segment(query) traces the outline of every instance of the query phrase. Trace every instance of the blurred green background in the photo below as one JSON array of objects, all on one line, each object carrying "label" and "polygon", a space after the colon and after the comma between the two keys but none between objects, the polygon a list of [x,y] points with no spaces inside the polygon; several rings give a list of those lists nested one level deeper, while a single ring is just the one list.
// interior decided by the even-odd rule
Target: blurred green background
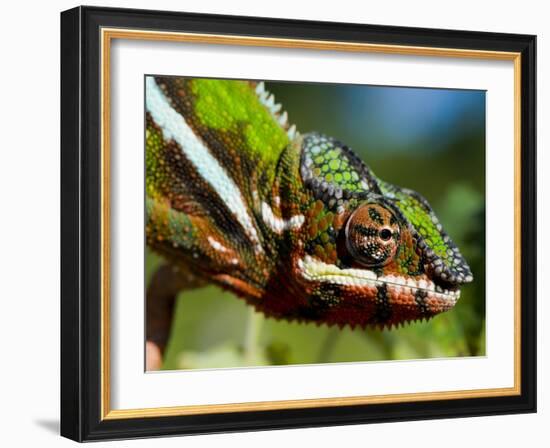
[{"label": "blurred green background", "polygon": [[[463,287],[460,300],[453,310],[437,316],[427,323],[415,323],[389,331],[329,328],[325,326],[291,323],[267,319],[251,310],[242,300],[213,286],[181,293],[178,297],[171,337],[162,369],[184,369],[386,360],[485,355],[485,91],[271,82],[265,85],[283,105],[300,132],[317,131],[338,138],[354,149],[379,177],[394,184],[416,190],[428,199],[447,232],[462,251],[474,274],[474,282]],[[146,256],[146,275],[147,281],[162,260],[148,250]]]}]

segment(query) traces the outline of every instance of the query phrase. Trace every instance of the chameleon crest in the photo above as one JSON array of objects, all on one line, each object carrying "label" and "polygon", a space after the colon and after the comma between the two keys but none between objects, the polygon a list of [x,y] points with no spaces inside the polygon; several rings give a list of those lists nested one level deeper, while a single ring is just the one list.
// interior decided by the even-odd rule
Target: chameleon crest
[{"label": "chameleon crest", "polygon": [[416,192],[383,182],[345,143],[319,133],[300,134],[289,123],[287,114],[266,90],[264,84],[242,81],[168,77],[146,77],[146,233],[148,244],[181,270],[234,292],[267,316],[341,326],[390,326],[433,316],[452,308],[458,299],[460,285],[473,280],[470,269],[458,249],[445,232],[427,201]]}]

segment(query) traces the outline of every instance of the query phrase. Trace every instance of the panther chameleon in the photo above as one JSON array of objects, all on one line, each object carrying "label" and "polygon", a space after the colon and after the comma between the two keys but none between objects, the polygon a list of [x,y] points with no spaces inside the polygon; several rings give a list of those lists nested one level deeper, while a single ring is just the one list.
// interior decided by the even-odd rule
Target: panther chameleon
[{"label": "panther chameleon", "polygon": [[145,82],[146,136],[146,238],[148,246],[167,260],[169,267],[163,267],[153,278],[147,297],[147,341],[158,351],[163,352],[168,337],[174,297],[179,290],[212,283],[231,291],[267,317],[341,326],[385,328],[411,321],[428,318],[453,308],[459,297],[461,284],[473,281],[472,273],[461,253],[446,233],[427,201],[419,193],[384,182],[344,143],[318,132],[301,134],[289,122],[288,115],[261,82],[157,76],[147,76]]}]

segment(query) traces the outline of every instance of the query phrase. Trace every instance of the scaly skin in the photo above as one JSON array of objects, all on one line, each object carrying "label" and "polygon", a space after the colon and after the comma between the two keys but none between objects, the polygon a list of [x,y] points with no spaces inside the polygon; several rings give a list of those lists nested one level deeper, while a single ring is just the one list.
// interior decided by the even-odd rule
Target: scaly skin
[{"label": "scaly skin", "polygon": [[287,116],[265,90],[263,83],[168,77],[146,77],[146,232],[148,245],[182,270],[234,292],[267,316],[341,326],[389,326],[432,316],[452,308],[458,299],[460,284],[473,280],[470,270],[456,247],[445,233],[428,203],[418,193],[391,185],[377,178],[349,147],[329,137],[314,133],[301,135],[289,126]]}]

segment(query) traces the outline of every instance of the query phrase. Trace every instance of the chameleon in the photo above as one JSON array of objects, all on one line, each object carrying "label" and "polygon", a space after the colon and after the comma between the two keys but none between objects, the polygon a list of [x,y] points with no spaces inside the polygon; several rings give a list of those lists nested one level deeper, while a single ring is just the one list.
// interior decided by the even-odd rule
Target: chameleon
[{"label": "chameleon", "polygon": [[[453,307],[459,298],[461,285],[473,281],[473,275],[466,261],[443,228],[429,203],[417,192],[391,184],[377,177],[349,146],[335,138],[316,132],[302,134],[289,122],[288,114],[267,89],[264,82],[161,76],[147,76],[145,82],[146,242],[151,249],[162,256],[178,273],[177,289],[212,283],[232,292],[267,317],[340,326],[389,328],[413,321],[428,319]],[[167,277],[160,277],[160,287],[167,286]],[[154,339],[153,331],[148,331],[148,339]]]}]

